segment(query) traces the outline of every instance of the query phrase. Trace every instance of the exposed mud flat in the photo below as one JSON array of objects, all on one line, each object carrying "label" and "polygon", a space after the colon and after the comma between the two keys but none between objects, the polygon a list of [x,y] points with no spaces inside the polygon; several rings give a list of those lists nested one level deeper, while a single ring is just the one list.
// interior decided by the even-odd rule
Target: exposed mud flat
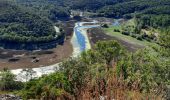
[{"label": "exposed mud flat", "polygon": [[0,51],[5,51],[6,53],[7,54],[2,54],[3,52],[0,54],[0,69],[6,68],[13,69],[24,68],[28,68],[41,67],[51,65],[60,62],[64,59],[69,58],[72,53],[72,46],[70,42],[70,40],[66,40],[64,44],[62,45],[58,45],[56,48],[47,50],[33,51],[21,51],[7,50],[3,50],[1,49]]}]

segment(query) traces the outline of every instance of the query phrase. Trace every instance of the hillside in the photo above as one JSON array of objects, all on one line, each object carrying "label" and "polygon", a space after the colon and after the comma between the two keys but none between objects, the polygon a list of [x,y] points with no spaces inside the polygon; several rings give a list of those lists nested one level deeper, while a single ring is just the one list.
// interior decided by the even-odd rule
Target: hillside
[{"label": "hillside", "polygon": [[69,2],[63,2],[67,0],[16,0],[16,3],[20,5],[25,6],[25,7],[33,9],[35,13],[36,12],[39,15],[43,17],[47,18],[52,21],[55,22],[58,20],[63,19],[68,19],[70,15],[69,5],[68,7],[67,4]]},{"label": "hillside", "polygon": [[0,31],[1,35],[0,37],[1,41],[5,41],[26,42],[33,42],[50,41],[55,39],[56,38],[55,35],[56,33],[53,27],[53,25],[49,20],[45,19],[38,15],[25,10],[25,8],[23,7],[18,6],[11,4],[3,2],[1,2],[0,5],[0,26]]},{"label": "hillside", "polygon": [[170,5],[170,1],[168,0],[149,0],[151,1],[145,0],[128,0],[128,1],[126,0],[126,1],[119,3],[117,3],[113,5],[106,6],[98,10],[98,12],[102,15],[110,17],[123,17],[123,15],[136,13],[140,13],[157,14],[155,13],[164,14],[169,14],[169,10],[167,9],[165,9],[165,7],[169,7]]},{"label": "hillside", "polygon": [[130,19],[135,17],[137,21],[137,25],[139,32],[141,28],[147,28],[149,26],[155,28],[168,28],[170,25],[170,10],[169,12],[170,6],[170,0],[135,0],[127,0],[129,1],[120,2],[122,3],[117,3],[113,5],[106,6],[102,8],[97,10],[98,14],[98,16],[102,16],[114,18],[121,18]]}]

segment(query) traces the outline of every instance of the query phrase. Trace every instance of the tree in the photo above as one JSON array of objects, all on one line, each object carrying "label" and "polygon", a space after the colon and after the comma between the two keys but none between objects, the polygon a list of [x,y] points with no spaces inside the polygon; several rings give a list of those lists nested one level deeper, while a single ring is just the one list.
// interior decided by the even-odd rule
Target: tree
[{"label": "tree", "polygon": [[162,58],[164,58],[158,54],[152,54],[153,52],[155,53],[155,51],[151,49],[142,49],[133,54],[130,54],[124,57],[122,57],[122,60],[118,61],[118,65],[117,70],[119,76],[122,71],[124,75],[124,78],[130,88],[134,89],[138,88],[142,91],[147,93],[151,92],[152,93],[156,93],[160,94],[160,91],[162,94],[166,86],[165,84],[169,84],[169,82],[170,78],[168,78],[170,75],[169,66],[168,64],[169,60],[164,61]]},{"label": "tree", "polygon": [[165,56],[169,56],[170,58],[170,52],[169,54],[170,50],[170,30],[169,29],[170,27],[163,29],[161,34],[159,36],[159,43],[161,46],[161,54],[163,54]]},{"label": "tree", "polygon": [[123,55],[124,54],[124,50],[122,46],[116,41],[105,41],[103,42],[99,42],[95,45],[94,49],[101,54],[101,58],[105,60],[106,60],[106,64],[109,64],[114,58],[115,63],[119,58],[119,57]]},{"label": "tree", "polygon": [[1,71],[0,74],[0,90],[3,91],[8,91],[21,89],[23,86],[24,85],[20,82],[15,81],[15,75],[11,73],[8,69],[5,69]]},{"label": "tree", "polygon": [[27,82],[26,83],[24,89],[20,92],[22,93],[21,96],[25,99],[35,99],[35,98],[47,100],[52,99],[56,99],[58,97],[64,98],[63,97],[67,98],[67,96],[63,95],[70,91],[70,84],[65,75],[61,72],[56,72],[48,75],[45,75],[41,77],[38,79],[33,79]]}]

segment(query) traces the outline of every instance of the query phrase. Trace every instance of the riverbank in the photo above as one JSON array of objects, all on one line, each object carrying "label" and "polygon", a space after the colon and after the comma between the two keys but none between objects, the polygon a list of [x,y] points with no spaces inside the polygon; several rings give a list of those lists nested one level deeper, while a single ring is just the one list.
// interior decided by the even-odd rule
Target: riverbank
[{"label": "riverbank", "polygon": [[[71,57],[76,57],[80,55],[81,53],[81,52],[91,49],[91,47],[89,39],[87,33],[87,29],[95,27],[99,27],[99,25],[84,25],[84,23],[95,23],[94,21],[92,22],[79,22],[75,23],[75,25],[73,35],[71,39],[71,44],[73,48],[72,53],[70,56]],[[39,77],[45,74],[48,74],[54,72],[58,67],[59,69],[59,64],[60,62],[57,63],[45,66],[41,66],[37,68],[32,68],[32,70],[36,72],[36,75],[32,76],[35,77]],[[20,75],[22,71],[22,68],[19,69],[11,70],[13,74],[17,75],[16,76],[16,79],[19,81],[27,81],[21,76],[23,75]],[[60,51],[64,51],[60,54],[66,54],[69,52],[62,50]],[[48,63],[46,62],[50,59],[45,59],[47,60],[43,62],[45,62]],[[68,48],[66,49],[64,50],[66,50],[70,49]],[[64,60],[63,58],[61,62]],[[54,56],[53,54],[52,56]],[[28,66],[27,68],[29,68]],[[70,39],[69,40],[70,42]]]},{"label": "riverbank", "polygon": [[1,57],[0,62],[0,70],[4,69],[2,68],[14,69],[27,68],[31,68],[42,67],[52,65],[58,63],[71,56],[72,52],[73,51],[72,46],[70,42],[70,38],[69,40],[66,40],[63,45],[58,45],[56,48],[47,50],[35,51],[21,51],[9,50],[5,50],[1,49],[0,52],[2,57],[4,55],[5,58],[3,60]]},{"label": "riverbank", "polygon": [[133,44],[124,40],[118,38],[113,36],[108,35],[100,28],[92,28],[94,29],[90,29],[89,28],[88,33],[90,40],[90,42],[92,46],[93,47],[98,41],[102,41],[115,40],[117,41],[129,51],[132,52],[134,52],[139,49],[143,48],[145,47],[140,45],[134,44]]},{"label": "riverbank", "polygon": [[[86,23],[87,23],[87,22],[80,22],[82,23],[75,23],[74,31],[73,36],[71,41],[74,48],[73,47],[73,52],[72,57],[76,57],[80,55],[82,51],[85,51],[91,49],[91,46],[88,35],[87,36],[87,32],[88,28],[93,27],[93,25],[83,25]],[[89,23],[92,24],[90,23],[95,23],[93,22],[88,22]]]},{"label": "riverbank", "polygon": [[[76,57],[80,55],[81,53],[82,52],[91,49],[91,46],[88,35],[87,34],[87,30],[90,28],[98,27],[101,25],[96,24],[95,26],[96,21],[91,21],[93,22],[78,22],[74,24],[74,30],[71,34],[67,31],[70,30],[72,26],[68,27],[69,26],[64,27],[64,30],[69,33],[66,34],[66,39],[63,45],[58,45],[57,48],[45,50],[29,51],[12,51],[15,52],[15,55],[12,55],[12,58],[9,62],[9,58],[7,62],[0,60],[1,66],[5,66],[3,67],[1,67],[1,71],[3,68],[7,68],[11,70],[14,75],[15,73],[17,81],[27,81],[21,76],[23,75],[20,75],[23,69],[28,68],[33,68],[31,69],[37,73],[32,77],[39,77],[45,74],[48,74],[53,72],[59,67],[59,63],[66,59],[70,57]],[[6,52],[2,51],[1,54],[8,54],[10,53]],[[17,55],[16,56],[16,52],[21,53]],[[4,58],[5,61],[8,58]],[[84,25],[86,24],[90,24],[90,25]],[[93,25],[92,26],[91,24],[95,24]],[[58,29],[55,30],[58,31]],[[13,54],[12,52],[11,54]],[[2,57],[4,57],[3,55]],[[4,62],[1,62],[2,61]]]},{"label": "riverbank", "polygon": [[70,37],[72,36],[74,25],[75,21],[74,20],[72,21],[62,22],[64,23],[63,28],[66,34],[66,38],[64,44],[60,45],[57,45],[56,48],[45,50],[37,50],[31,51],[23,50],[19,50],[1,49],[0,47],[0,70],[4,69],[5,68],[12,69],[16,69],[33,68],[37,68],[46,66],[53,65],[62,61],[65,59],[66,59],[71,56],[73,51],[72,44],[70,43],[71,39]]}]

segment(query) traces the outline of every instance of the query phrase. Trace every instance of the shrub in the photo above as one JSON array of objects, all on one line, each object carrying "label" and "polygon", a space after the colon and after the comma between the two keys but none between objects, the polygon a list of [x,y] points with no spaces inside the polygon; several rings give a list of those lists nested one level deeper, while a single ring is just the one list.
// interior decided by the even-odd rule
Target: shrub
[{"label": "shrub", "polygon": [[122,17],[126,19],[131,19],[133,16],[131,14],[127,14]]},{"label": "shrub", "polygon": [[109,28],[108,24],[105,24],[101,25],[101,27],[105,28]]},{"label": "shrub", "polygon": [[149,42],[151,42],[151,39],[149,37],[145,37],[147,38],[143,38]]},{"label": "shrub", "polygon": [[64,91],[70,91],[70,84],[65,75],[61,72],[56,72],[51,74],[50,74],[46,76],[44,76],[36,80],[37,79],[33,79],[27,82],[26,83],[24,89],[20,92],[22,92],[21,96],[25,99],[32,99],[36,98],[45,100],[49,100],[49,98],[53,99],[58,97],[56,96],[60,96],[63,95]]},{"label": "shrub", "polygon": [[0,90],[4,91],[17,90],[22,89],[23,85],[23,84],[24,83],[15,81],[15,75],[13,74],[8,70],[4,69],[4,70],[0,72]]},{"label": "shrub", "polygon": [[137,36],[135,34],[131,34],[131,37],[136,38]]},{"label": "shrub", "polygon": [[114,32],[120,32],[120,30],[118,29],[114,29]]},{"label": "shrub", "polygon": [[122,34],[125,35],[130,35],[130,33],[126,31],[123,31]]},{"label": "shrub", "polygon": [[143,41],[142,36],[137,36],[137,40],[138,40],[142,41],[142,39]]}]

